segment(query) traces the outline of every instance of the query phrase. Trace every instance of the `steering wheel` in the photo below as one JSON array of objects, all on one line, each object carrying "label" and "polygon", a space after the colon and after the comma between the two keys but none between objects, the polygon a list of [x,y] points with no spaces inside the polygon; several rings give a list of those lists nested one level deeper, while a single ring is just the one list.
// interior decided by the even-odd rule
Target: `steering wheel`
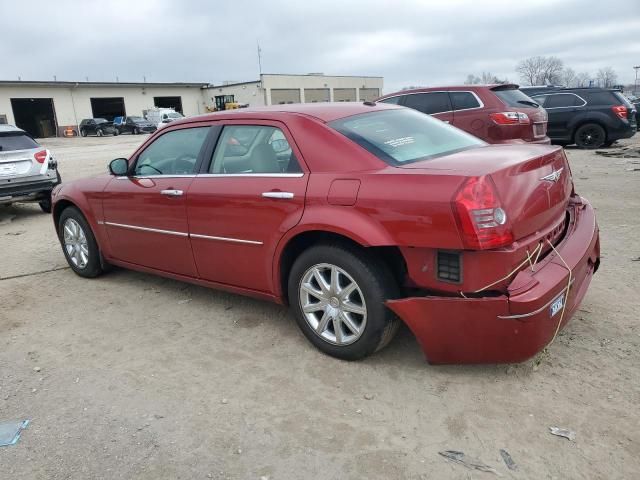
[{"label": "steering wheel", "polygon": [[191,154],[183,154],[175,159],[173,166],[174,173],[179,174],[189,174],[193,173],[194,168],[196,160],[196,157]]}]

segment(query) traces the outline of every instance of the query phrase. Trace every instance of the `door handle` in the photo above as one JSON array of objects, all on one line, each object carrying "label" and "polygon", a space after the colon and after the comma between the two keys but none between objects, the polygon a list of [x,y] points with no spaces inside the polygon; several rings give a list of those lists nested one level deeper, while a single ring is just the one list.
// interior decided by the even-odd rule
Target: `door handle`
[{"label": "door handle", "polygon": [[166,189],[168,190],[163,190],[160,192],[162,195],[169,196],[173,197],[182,196],[184,192],[182,190],[170,189]]},{"label": "door handle", "polygon": [[268,198],[281,199],[293,199],[294,197],[294,193],[290,192],[272,191],[268,192],[264,192],[262,193],[262,197]]}]

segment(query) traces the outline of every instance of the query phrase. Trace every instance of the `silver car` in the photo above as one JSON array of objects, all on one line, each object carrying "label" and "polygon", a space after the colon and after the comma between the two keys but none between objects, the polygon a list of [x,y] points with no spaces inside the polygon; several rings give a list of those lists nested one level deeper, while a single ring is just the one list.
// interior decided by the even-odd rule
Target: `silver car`
[{"label": "silver car", "polygon": [[38,202],[42,210],[47,213],[51,213],[51,192],[55,186],[61,182],[60,176],[57,170],[57,163],[49,150],[42,147],[25,131],[10,125],[0,125],[0,205],[18,202]]}]

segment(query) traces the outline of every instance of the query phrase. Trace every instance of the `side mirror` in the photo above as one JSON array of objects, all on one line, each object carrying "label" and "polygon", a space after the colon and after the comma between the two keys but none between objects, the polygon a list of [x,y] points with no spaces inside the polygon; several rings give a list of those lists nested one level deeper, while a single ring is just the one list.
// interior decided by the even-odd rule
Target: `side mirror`
[{"label": "side mirror", "polygon": [[116,158],[109,163],[109,170],[112,175],[117,176],[123,176],[127,174],[128,170],[128,160],[124,158]]}]

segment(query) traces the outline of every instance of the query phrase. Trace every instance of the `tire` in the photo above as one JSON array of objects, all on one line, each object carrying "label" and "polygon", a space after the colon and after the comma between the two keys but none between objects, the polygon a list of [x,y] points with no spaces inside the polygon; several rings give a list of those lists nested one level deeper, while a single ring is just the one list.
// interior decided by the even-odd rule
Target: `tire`
[{"label": "tire", "polygon": [[98,137],[102,137],[103,135],[103,134],[102,130],[98,129],[96,132],[96,134]]},{"label": "tire", "polygon": [[[291,309],[302,332],[313,345],[325,354],[344,360],[359,360],[385,347],[396,333],[400,321],[384,304],[385,300],[399,297],[399,289],[389,269],[375,258],[363,251],[341,244],[321,244],[310,248],[301,254],[292,266],[288,281],[288,292]],[[319,273],[325,280],[325,288],[329,285],[335,267],[339,286],[345,292],[355,283],[355,289],[344,298],[331,287],[325,291],[326,302],[320,301],[320,285],[314,273]],[[304,313],[302,303],[309,307],[318,306],[315,311]],[[351,312],[354,308],[364,310],[364,314]],[[355,329],[349,328],[345,318]],[[336,327],[340,333],[336,335]]]},{"label": "tire", "polygon": [[86,137],[87,136],[87,132],[83,129],[82,130],[81,128],[80,133],[82,137]]},{"label": "tire", "polygon": [[135,135],[138,135],[139,133],[139,131],[137,127],[135,128],[134,128],[132,133]]},{"label": "tire", "polygon": [[580,126],[576,131],[574,137],[575,142],[578,147],[584,149],[595,149],[600,148],[606,143],[606,132],[602,126],[594,123],[590,123]]},{"label": "tire", "polygon": [[[58,236],[66,259],[72,270],[81,277],[92,278],[99,276],[103,271],[101,264],[101,257],[99,249],[91,228],[82,213],[75,207],[67,207],[61,213],[58,225]],[[67,231],[69,243],[65,239],[65,227],[70,227]],[[75,248],[71,248],[70,243],[76,243]],[[81,230],[81,235],[76,229],[76,227]],[[85,253],[84,257],[80,252]],[[84,241],[84,245],[80,245]]]},{"label": "tire", "polygon": [[115,129],[113,135],[114,136],[118,136],[119,133],[117,129]]}]

